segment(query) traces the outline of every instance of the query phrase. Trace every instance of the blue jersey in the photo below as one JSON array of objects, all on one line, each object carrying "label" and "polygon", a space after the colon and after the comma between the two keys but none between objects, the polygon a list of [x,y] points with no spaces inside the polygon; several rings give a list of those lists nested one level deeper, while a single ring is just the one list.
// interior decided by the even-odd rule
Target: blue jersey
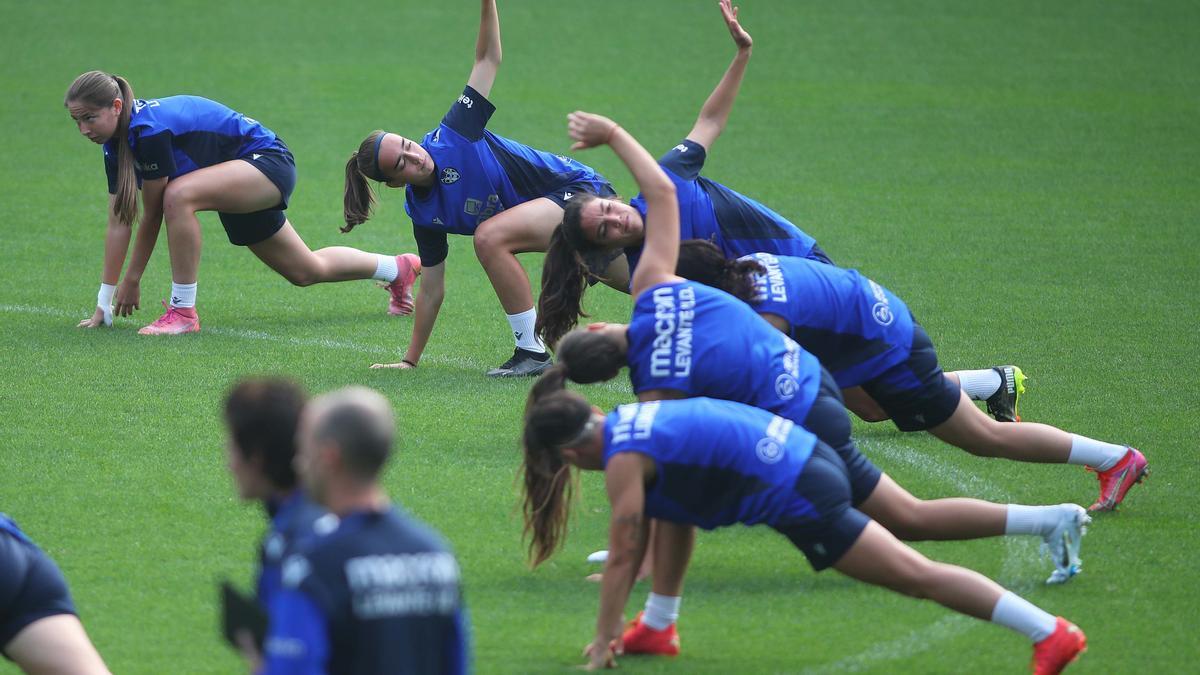
[{"label": "blue jersey", "polygon": [[[197,96],[181,95],[158,99],[134,100],[127,140],[132,151],[138,179],[174,178],[202,168],[250,155],[254,152],[278,146],[279,142],[275,134],[258,122],[214,101]],[[111,139],[103,145],[109,192],[115,194],[117,170],[117,140]]]},{"label": "blue jersey", "polygon": [[5,534],[22,542],[29,544],[33,544],[32,540],[30,540],[11,518],[4,513],[0,513],[0,533]]},{"label": "blue jersey", "polygon": [[795,493],[795,484],[817,442],[815,437],[792,421],[740,403],[706,398],[694,398],[623,405],[608,415],[604,435],[604,464],[620,452],[634,452],[653,458],[657,477],[646,489],[644,515],[708,529],[739,523],[749,525],[764,523],[769,525],[812,516],[816,510]]},{"label": "blue jersey", "polygon": [[821,368],[817,359],[770,325],[743,302],[722,291],[694,282],[657,284],[643,292],[636,300],[628,330],[628,360],[633,390],[638,393],[653,389],[672,389],[690,396],[703,396],[741,402],[775,413],[801,424],[805,420],[820,386]]},{"label": "blue jersey", "polygon": [[315,539],[299,553],[285,560],[283,575],[284,587],[272,603],[265,652],[267,673],[462,673],[468,669],[468,647],[457,560],[437,534],[393,508],[380,512],[354,513],[342,519],[334,532]]},{"label": "blue jersey", "polygon": [[[710,241],[731,258],[761,251],[806,258],[813,250],[815,240],[785,218],[764,205],[725,186],[699,175],[707,156],[705,148],[696,142],[686,139],[658,160],[660,165],[675,185],[679,206],[681,240],[698,239]],[[642,245],[625,248],[631,275],[641,257]],[[646,220],[647,209],[644,198],[640,194],[629,202]]]},{"label": "blue jersey", "polygon": [[571,158],[537,150],[487,131],[485,127],[495,109],[491,102],[468,85],[436,128],[424,136],[420,144],[430,155],[436,169],[436,180],[430,188],[409,185],[406,190],[406,211],[412,220],[422,264],[428,266],[443,262],[447,253],[447,234],[472,235],[480,223],[495,214],[519,204],[562,191],[556,198],[560,202],[569,200],[575,184],[586,183],[595,188],[606,180],[589,167]]},{"label": "blue jersey", "polygon": [[753,306],[759,313],[771,313],[783,317],[791,325],[792,337],[805,349],[815,355],[842,388],[857,386],[876,377],[888,369],[908,359],[913,339],[913,319],[907,306],[891,292],[854,270],[843,269],[802,258],[775,256],[768,253],[757,253],[745,258],[757,261],[766,268],[766,274],[755,274],[756,295]]},{"label": "blue jersey", "polygon": [[267,507],[271,520],[270,530],[264,538],[260,550],[260,568],[257,586],[257,599],[265,610],[282,587],[282,566],[285,559],[319,535],[326,534],[336,528],[337,518],[309,500],[299,489],[279,503],[268,503]]}]

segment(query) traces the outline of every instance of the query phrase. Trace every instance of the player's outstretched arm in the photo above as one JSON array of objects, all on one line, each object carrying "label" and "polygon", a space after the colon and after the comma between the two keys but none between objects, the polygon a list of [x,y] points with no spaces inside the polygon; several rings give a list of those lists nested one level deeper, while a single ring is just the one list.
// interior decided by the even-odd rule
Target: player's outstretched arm
[{"label": "player's outstretched arm", "polygon": [[623,611],[647,546],[649,529],[643,513],[645,505],[643,455],[635,453],[617,453],[605,466],[605,481],[611,507],[609,554],[601,584],[600,605],[597,618],[595,638],[586,651],[589,658],[589,669],[612,667],[615,663],[610,644],[622,636]]},{"label": "player's outstretched arm", "polygon": [[113,317],[112,310],[112,300],[125,260],[132,233],[132,228],[124,224],[115,212],[116,195],[109,195],[107,226],[104,243],[104,256],[100,291],[98,295],[96,308],[92,316],[81,321],[76,327],[83,328],[93,328],[105,325],[111,325]]},{"label": "player's outstretched arm", "polygon": [[423,268],[420,285],[414,299],[414,319],[412,336],[404,357],[400,362],[387,364],[374,364],[370,367],[374,369],[383,368],[410,369],[416,367],[432,333],[444,296],[445,260],[440,263]]},{"label": "player's outstretched arm", "polygon": [[475,61],[467,84],[484,97],[488,97],[495,80],[502,57],[500,26],[495,0],[481,0],[480,26],[476,44]]},{"label": "player's outstretched arm", "polygon": [[722,132],[725,127],[751,55],[753,41],[750,35],[743,29],[738,20],[738,7],[732,5],[730,0],[719,0],[719,6],[737,50],[732,62],[719,82],[702,107],[695,123],[687,138],[709,149]]},{"label": "player's outstretched arm", "polygon": [[576,150],[608,144],[631,172],[647,205],[643,254],[632,276],[631,293],[635,298],[650,285],[678,279],[674,273],[678,257],[680,231],[679,211],[674,184],[651,154],[630,134],[609,118],[576,110],[568,116],[568,133],[575,142],[571,149]]},{"label": "player's outstretched arm", "polygon": [[163,198],[169,178],[162,178],[143,181],[141,193],[143,209],[128,266],[121,282],[117,289],[115,301],[115,315],[120,316],[130,316],[135,309],[140,309],[140,280],[154,250],[161,229],[163,217]]}]

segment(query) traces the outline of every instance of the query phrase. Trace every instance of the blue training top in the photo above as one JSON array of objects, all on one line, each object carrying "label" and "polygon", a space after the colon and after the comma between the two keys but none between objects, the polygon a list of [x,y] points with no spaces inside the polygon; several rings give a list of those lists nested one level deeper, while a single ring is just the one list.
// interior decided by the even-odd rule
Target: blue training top
[{"label": "blue training top", "polygon": [[[280,143],[275,134],[257,121],[214,101],[197,96],[179,95],[164,98],[134,101],[127,140],[133,152],[137,179],[175,178],[199,169],[246,156],[256,151],[277,147]],[[110,195],[116,193],[117,149],[115,138],[102,145]]]},{"label": "blue training top", "polygon": [[32,541],[7,514],[0,512],[0,532],[4,533],[24,543],[33,544]]},{"label": "blue training top", "polygon": [[817,359],[789,337],[776,330],[745,303],[722,291],[692,281],[658,284],[644,291],[636,300],[627,333],[630,377],[635,393],[658,388],[678,390],[688,396],[703,396],[736,401],[767,410],[803,424],[820,387],[821,367]]},{"label": "blue training top", "polygon": [[265,610],[269,608],[272,600],[282,587],[282,569],[284,560],[319,535],[327,534],[337,527],[337,518],[307,498],[299,489],[283,500],[266,504],[271,520],[270,529],[263,540],[260,549],[260,569],[256,587],[258,602]]},{"label": "blue training top", "polygon": [[[762,251],[791,256],[807,257],[817,241],[785,218],[764,205],[725,186],[699,175],[707,156],[705,147],[687,138],[660,158],[659,163],[675,185],[679,207],[681,240],[700,239],[711,241],[728,257],[736,257]],[[631,275],[639,260],[642,249],[640,245],[624,248]],[[646,220],[647,206],[640,193],[629,202]]]},{"label": "blue training top", "polygon": [[693,398],[622,405],[607,416],[603,457],[605,465],[618,453],[631,452],[647,455],[655,461],[656,478],[646,489],[645,516],[711,529],[736,523],[770,525],[817,514],[813,507],[795,492],[795,484],[816,443],[816,437],[791,421],[741,403],[705,398]]},{"label": "blue training top", "polygon": [[484,128],[495,110],[494,104],[467,85],[437,127],[424,136],[420,144],[430,155],[437,170],[437,180],[430,188],[407,185],[405,209],[413,222],[414,234],[423,266],[435,265],[445,260],[448,249],[446,234],[471,235],[485,219],[508,208],[560,191],[559,201],[569,200],[577,183],[584,183],[588,189],[597,190],[608,182],[591,168],[571,158],[537,150],[490,132]]},{"label": "blue training top", "polygon": [[465,612],[461,598],[459,565],[440,536],[393,507],[381,512],[359,512],[344,517],[332,533],[315,539],[284,562],[282,590],[271,604],[264,673],[464,673],[468,668],[469,651]]},{"label": "blue training top", "polygon": [[756,296],[752,306],[760,313],[771,313],[782,317],[790,323],[792,338],[818,358],[842,388],[857,386],[878,376],[889,368],[907,360],[910,354],[913,336],[913,320],[909,309],[896,295],[854,270],[844,269],[802,258],[757,253],[744,258],[758,262],[766,268],[766,274],[755,274]]}]

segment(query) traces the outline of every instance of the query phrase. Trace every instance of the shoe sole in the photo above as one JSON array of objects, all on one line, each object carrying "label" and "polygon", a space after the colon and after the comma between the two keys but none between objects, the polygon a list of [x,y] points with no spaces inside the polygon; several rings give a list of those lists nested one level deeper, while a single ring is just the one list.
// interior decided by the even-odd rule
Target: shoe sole
[{"label": "shoe sole", "polygon": [[149,332],[144,329],[140,329],[138,332],[139,335],[169,336],[189,334],[200,332],[200,327],[196,326],[195,328],[176,332]]},{"label": "shoe sole", "polygon": [[1095,504],[1088,508],[1090,513],[1116,511],[1133,486],[1141,483],[1149,476],[1150,470],[1148,464],[1143,466],[1137,476],[1123,491],[1118,488],[1114,493],[1114,497],[1101,503]]}]

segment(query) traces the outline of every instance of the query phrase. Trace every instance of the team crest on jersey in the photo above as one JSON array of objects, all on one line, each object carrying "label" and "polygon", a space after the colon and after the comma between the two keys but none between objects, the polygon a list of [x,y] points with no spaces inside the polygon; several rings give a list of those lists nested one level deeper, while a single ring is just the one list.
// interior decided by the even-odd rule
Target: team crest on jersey
[{"label": "team crest on jersey", "polygon": [[773,464],[779,462],[783,455],[783,447],[779,442],[772,438],[763,438],[757,443],[755,451],[759,459],[766,464]]},{"label": "team crest on jersey", "polygon": [[441,183],[449,185],[458,181],[461,177],[459,172],[452,167],[447,167],[442,170],[440,179]]},{"label": "team crest on jersey", "polygon": [[789,400],[794,397],[799,388],[798,380],[788,373],[783,373],[776,378],[775,385],[775,390],[779,398],[783,400]]}]

